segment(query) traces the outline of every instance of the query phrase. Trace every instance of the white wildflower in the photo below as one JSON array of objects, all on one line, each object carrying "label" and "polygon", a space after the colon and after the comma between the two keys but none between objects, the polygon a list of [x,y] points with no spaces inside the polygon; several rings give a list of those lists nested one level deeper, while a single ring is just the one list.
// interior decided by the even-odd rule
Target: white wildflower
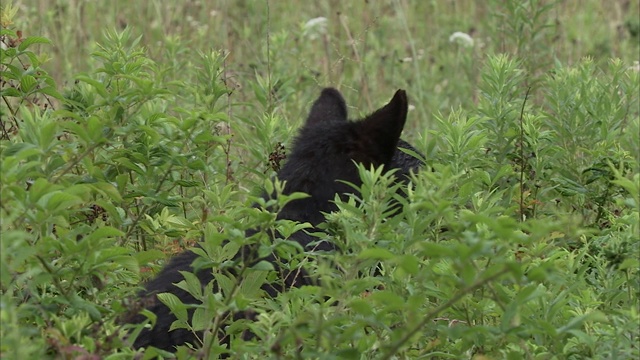
[{"label": "white wildflower", "polygon": [[462,46],[467,47],[473,47],[474,45],[474,41],[472,37],[469,34],[461,32],[454,32],[449,38],[450,42],[454,43],[454,42]]},{"label": "white wildflower", "polygon": [[326,34],[328,20],[324,17],[317,17],[307,21],[303,26],[303,36],[307,37],[312,40],[317,38],[322,35]]}]

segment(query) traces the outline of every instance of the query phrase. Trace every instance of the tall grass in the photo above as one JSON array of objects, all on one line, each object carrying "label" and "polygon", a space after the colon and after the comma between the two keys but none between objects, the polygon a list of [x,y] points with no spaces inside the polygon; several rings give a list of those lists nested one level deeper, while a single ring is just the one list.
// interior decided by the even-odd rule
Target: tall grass
[{"label": "tall grass", "polygon": [[[133,33],[142,35],[141,42],[153,59],[162,62],[177,62],[181,56],[192,57],[193,51],[223,50],[228,53],[226,68],[229,82],[238,87],[235,95],[244,101],[255,97],[247,84],[258,74],[289,84],[298,91],[286,104],[297,114],[303,113],[309,96],[320,85],[332,85],[342,87],[358,111],[366,111],[397,87],[409,88],[419,121],[419,128],[429,127],[432,112],[471,106],[478,101],[477,86],[482,65],[489,54],[510,52],[521,59],[532,83],[556,61],[569,65],[578,63],[585,56],[591,56],[598,66],[605,65],[609,58],[620,58],[628,65],[639,59],[638,14],[640,7],[636,1],[585,0],[580,2],[535,0],[523,1],[414,1],[404,0],[382,1],[325,1],[312,3],[293,1],[187,1],[179,2],[145,1],[132,2],[119,0],[111,2],[72,0],[24,0],[13,3],[21,9],[15,25],[26,34],[42,35],[52,40],[56,46],[47,50],[53,59],[45,66],[59,85],[71,82],[74,73],[96,69],[90,55],[106,29],[131,27]],[[448,40],[457,31],[468,33],[475,41],[473,48],[464,48]],[[306,23],[317,16],[326,18],[326,29],[309,29]],[[268,38],[272,47],[267,57]],[[272,16],[267,18],[267,5]]]}]

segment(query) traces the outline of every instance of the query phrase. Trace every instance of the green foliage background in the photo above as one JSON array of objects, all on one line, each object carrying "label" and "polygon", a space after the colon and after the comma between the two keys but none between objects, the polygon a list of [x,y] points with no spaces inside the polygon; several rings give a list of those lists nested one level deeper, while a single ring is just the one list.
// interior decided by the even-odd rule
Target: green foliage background
[{"label": "green foliage background", "polygon": [[[639,357],[640,122],[639,117],[640,6],[637,1],[313,1],[43,1],[2,2],[0,70],[1,231],[0,266],[0,356],[7,359],[151,357],[160,353],[135,354],[124,334],[131,330],[117,321],[136,309],[135,294],[141,283],[159,270],[168,257],[200,241],[203,266],[212,268],[222,292],[203,291],[188,274],[182,286],[199,298],[197,323],[184,322],[187,307],[169,296],[162,297],[179,317],[175,326],[216,332],[226,311],[253,310],[256,322],[239,321],[231,326],[233,358],[468,359],[627,359]],[[408,89],[412,110],[403,136],[426,155],[426,168],[414,177],[402,214],[390,217],[386,204],[394,193],[389,176],[372,169],[362,169],[362,197],[338,203],[340,211],[328,216],[326,235],[343,250],[335,255],[300,254],[285,241],[271,243],[265,233],[276,228],[285,237],[305,225],[275,220],[274,210],[291,199],[284,196],[267,204],[256,197],[263,187],[281,189],[269,180],[285,159],[292,138],[322,85],[341,88],[355,118],[385,103],[397,88]],[[314,270],[323,286],[296,289],[269,300],[257,289],[273,275],[263,263],[234,279],[224,273],[239,245],[253,242]],[[225,350],[210,333],[196,349],[181,348],[177,358],[216,358]],[[237,334],[248,328],[262,340],[243,341]],[[251,227],[266,230],[247,240],[243,231]]]}]

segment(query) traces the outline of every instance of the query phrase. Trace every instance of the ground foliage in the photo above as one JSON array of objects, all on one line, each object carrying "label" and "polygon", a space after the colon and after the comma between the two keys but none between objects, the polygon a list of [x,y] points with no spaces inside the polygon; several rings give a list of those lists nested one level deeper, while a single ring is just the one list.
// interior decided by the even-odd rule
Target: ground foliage
[{"label": "ground foliage", "polygon": [[[259,201],[261,190],[277,191],[282,185],[269,180],[285,160],[289,143],[322,83],[343,87],[356,116],[387,100],[392,88],[406,87],[412,107],[404,137],[425,154],[426,168],[414,176],[402,213],[389,218],[386,205],[393,194],[389,175],[362,168],[361,197],[338,202],[339,212],[327,215],[327,234],[343,251],[310,262],[323,286],[295,289],[272,299],[257,291],[269,271],[242,279],[224,279],[221,293],[204,292],[187,277],[183,286],[203,300],[196,310],[215,318],[215,313],[252,307],[257,321],[237,323],[238,329],[250,329],[260,340],[232,340],[236,358],[429,358],[524,359],[638,358],[639,329],[640,133],[637,57],[638,18],[620,18],[614,35],[595,26],[591,38],[577,32],[576,22],[588,23],[601,2],[591,1],[570,21],[561,16],[572,12],[570,2],[514,1],[471,7],[481,16],[479,25],[461,30],[472,36],[449,37],[456,29],[447,2],[385,2],[381,5],[353,5],[336,16],[332,2],[300,10],[301,15],[330,12],[326,19],[299,19],[298,27],[272,20],[283,4],[243,1],[227,9],[231,18],[255,6],[261,12],[224,33],[220,45],[192,47],[189,38],[163,34],[153,22],[143,30],[125,16],[128,5],[113,6],[121,23],[104,29],[81,62],[73,63],[72,40],[44,29],[42,37],[22,20],[32,9],[3,3],[0,105],[1,194],[0,303],[1,357],[9,359],[52,358],[133,358],[128,331],[117,319],[132,310],[140,283],[156,274],[169,256],[200,242],[205,260],[222,263],[227,255],[219,251],[224,240],[244,237],[244,230],[258,227],[291,234],[300,225],[278,220],[262,207],[276,209],[289,199],[282,197],[270,205]],[[213,336],[205,336],[203,349],[181,348],[177,358],[215,358],[221,351]],[[195,40],[207,31],[194,13],[207,13],[200,2],[186,2],[183,10]],[[72,9],[64,1],[48,10],[40,7],[45,22]],[[417,38],[418,21],[431,21],[432,39]],[[76,20],[87,21],[82,13],[100,5],[81,1]],[[178,16],[157,3],[148,3],[163,16]],[[213,324],[205,322],[175,325],[207,330]],[[167,296],[177,315],[187,308]],[[81,38],[91,30],[79,27],[73,35]],[[243,39],[233,53],[235,36]],[[255,36],[247,31],[262,23]]]}]

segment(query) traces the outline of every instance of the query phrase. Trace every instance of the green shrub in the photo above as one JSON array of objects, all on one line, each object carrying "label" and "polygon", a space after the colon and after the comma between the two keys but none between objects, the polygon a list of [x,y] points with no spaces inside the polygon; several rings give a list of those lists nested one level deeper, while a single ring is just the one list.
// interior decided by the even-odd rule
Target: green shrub
[{"label": "green shrub", "polygon": [[[222,293],[203,291],[188,275],[183,285],[202,299],[200,324],[177,322],[175,326],[214,330],[222,311],[252,309],[258,320],[233,323],[232,334],[249,328],[261,341],[232,337],[232,349],[238,358],[494,358],[523,359],[637,358],[639,333],[640,138],[638,71],[615,59],[606,68],[587,58],[572,66],[558,61],[548,69],[517,54],[488,55],[479,65],[476,103],[438,114],[419,142],[428,166],[412,179],[402,213],[391,217],[387,205],[396,192],[387,173],[361,167],[361,197],[338,202],[339,212],[327,215],[326,235],[342,251],[310,260],[290,248],[278,249],[296,261],[306,261],[323,285],[296,289],[270,300],[257,290],[269,271],[238,279],[218,277]],[[203,266],[222,267],[234,249],[221,243],[264,242],[267,237],[243,238],[246,228],[276,229],[284,235],[304,225],[278,220],[264,208],[288,201],[283,197],[267,205],[257,198],[261,188],[281,188],[269,180],[283,160],[300,116],[294,109],[310,100],[314,90],[298,90],[283,58],[247,82],[255,100],[251,105],[237,98],[226,76],[227,54],[217,51],[194,53],[177,45],[166,49],[173,62],[154,61],[131,29],[107,32],[92,56],[95,71],[75,74],[74,83],[59,87],[42,65],[47,59],[32,46],[51,44],[45,37],[25,37],[3,22],[0,70],[1,191],[0,356],[13,359],[98,357],[134,358],[125,335],[130,330],[117,319],[134,310],[133,300],[141,282],[153,276],[168,257],[198,242],[202,245]],[[207,334],[202,351],[180,348],[177,358],[213,358],[222,351],[215,337]],[[515,42],[517,49],[540,48],[537,23],[524,28],[530,42]],[[275,52],[287,46],[285,33],[263,50]],[[163,295],[180,319],[186,308],[169,295]],[[532,7],[508,9],[538,14],[548,9]]]}]

